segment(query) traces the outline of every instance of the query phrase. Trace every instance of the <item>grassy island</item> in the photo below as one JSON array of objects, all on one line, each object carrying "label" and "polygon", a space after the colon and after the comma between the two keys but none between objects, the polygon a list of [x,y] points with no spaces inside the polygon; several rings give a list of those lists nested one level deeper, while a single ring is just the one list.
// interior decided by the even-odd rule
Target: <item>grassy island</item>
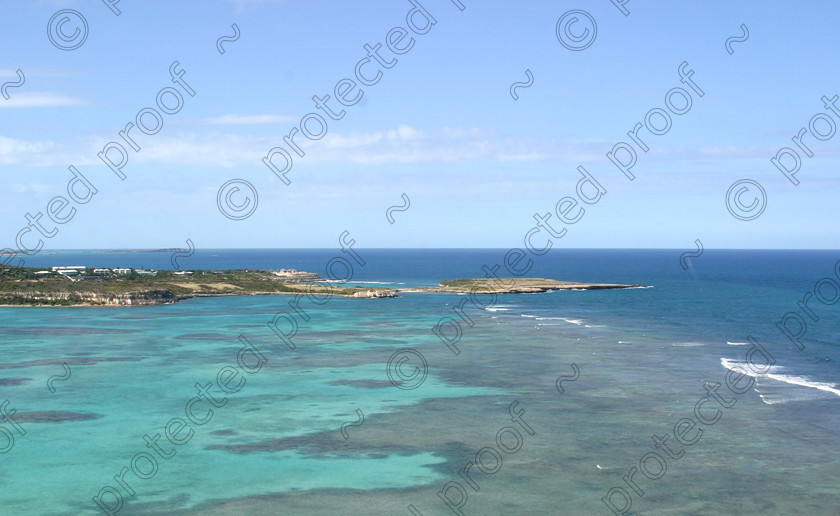
[{"label": "grassy island", "polygon": [[482,278],[478,279],[461,279],[442,281],[438,287],[430,287],[423,290],[428,291],[467,293],[474,291],[481,293],[537,293],[555,290],[589,290],[635,288],[640,286],[617,284],[570,282],[540,278]]}]

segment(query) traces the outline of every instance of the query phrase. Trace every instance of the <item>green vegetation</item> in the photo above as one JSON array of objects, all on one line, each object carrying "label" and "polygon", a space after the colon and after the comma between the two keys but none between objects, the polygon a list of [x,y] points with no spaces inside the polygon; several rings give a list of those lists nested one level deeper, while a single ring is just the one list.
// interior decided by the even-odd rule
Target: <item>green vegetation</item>
[{"label": "green vegetation", "polygon": [[476,279],[461,279],[442,281],[436,290],[441,291],[466,293],[472,290],[479,292],[510,293],[527,292],[544,292],[550,290],[559,290],[582,289],[588,290],[601,289],[628,288],[635,285],[628,285],[570,282],[539,278],[478,278]]},{"label": "green vegetation", "polygon": [[[93,268],[86,269],[84,273],[69,278],[52,271],[48,274],[37,274],[41,269],[8,266],[0,268],[0,305],[44,305],[69,306],[83,303],[81,297],[72,294],[93,294],[102,296],[125,295],[151,291],[167,291],[178,298],[213,295],[286,294],[306,293],[323,296],[329,293],[341,296],[351,296],[357,292],[364,292],[373,289],[358,287],[334,287],[326,283],[320,283],[317,275],[305,273],[289,276],[279,276],[270,271],[240,270],[209,271],[193,270],[178,275],[175,271],[156,271],[156,275],[142,275],[133,270],[128,274],[94,274]],[[83,301],[87,304],[94,305],[107,303]],[[55,299],[66,294],[71,294],[68,299]]]},{"label": "green vegetation", "polygon": [[461,279],[442,281],[439,286],[397,289],[334,286],[324,281],[315,274],[302,272],[282,273],[260,270],[224,270],[158,271],[154,274],[138,274],[135,269],[128,274],[96,274],[89,268],[70,278],[51,271],[46,273],[39,269],[14,267],[0,267],[0,305],[44,305],[59,306],[136,305],[169,303],[191,297],[230,295],[307,294],[320,297],[331,295],[353,297],[395,297],[397,292],[512,293],[534,293],[558,290],[580,289],[584,290],[629,288],[634,285],[602,284],[566,282],[540,278],[491,278]]}]

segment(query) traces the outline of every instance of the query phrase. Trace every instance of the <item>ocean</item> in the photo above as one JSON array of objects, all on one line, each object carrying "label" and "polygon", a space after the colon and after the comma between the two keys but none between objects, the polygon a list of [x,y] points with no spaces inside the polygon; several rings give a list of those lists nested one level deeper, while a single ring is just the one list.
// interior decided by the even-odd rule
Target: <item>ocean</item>
[{"label": "ocean", "polygon": [[[555,249],[535,262],[526,276],[585,282],[634,284],[649,288],[470,296],[442,293],[406,293],[391,299],[294,298],[290,296],[196,298],[170,305],[117,308],[0,308],[0,512],[4,514],[656,514],[840,514],[840,343],[840,253],[833,251],[767,251],[709,250],[681,262],[681,250]],[[349,285],[406,287],[435,285],[443,279],[484,277],[483,267],[503,263],[504,249],[356,249],[365,266],[355,265]],[[322,274],[341,249],[200,249],[176,262],[185,269],[295,269]],[[49,251],[26,259],[26,266],[173,268],[172,252],[87,251]]]}]

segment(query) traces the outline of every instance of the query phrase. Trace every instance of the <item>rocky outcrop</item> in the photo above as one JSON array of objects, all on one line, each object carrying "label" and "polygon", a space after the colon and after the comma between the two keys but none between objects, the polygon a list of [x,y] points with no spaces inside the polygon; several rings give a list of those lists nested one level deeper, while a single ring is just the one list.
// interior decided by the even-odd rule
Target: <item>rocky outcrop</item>
[{"label": "rocky outcrop", "polygon": [[269,271],[284,282],[293,283],[320,282],[326,281],[317,274],[301,271],[297,271],[293,269],[283,269],[279,271]]},{"label": "rocky outcrop", "polygon": [[388,298],[397,297],[397,292],[393,290],[366,290],[368,291],[357,292],[352,295],[352,297],[357,298]]},{"label": "rocky outcrop", "polygon": [[467,279],[451,280],[442,282],[436,287],[423,287],[412,289],[413,292],[448,292],[464,294],[472,293],[489,294],[542,293],[557,290],[594,290],[615,289],[644,288],[638,285],[568,282],[542,278],[499,278],[491,279],[481,278],[479,279]]},{"label": "rocky outcrop", "polygon": [[135,306],[163,304],[176,302],[179,298],[167,290],[149,290],[117,294],[115,293],[103,294],[88,292],[54,292],[50,293],[32,292],[0,293],[0,305],[67,305],[82,306],[86,305],[93,306]]}]

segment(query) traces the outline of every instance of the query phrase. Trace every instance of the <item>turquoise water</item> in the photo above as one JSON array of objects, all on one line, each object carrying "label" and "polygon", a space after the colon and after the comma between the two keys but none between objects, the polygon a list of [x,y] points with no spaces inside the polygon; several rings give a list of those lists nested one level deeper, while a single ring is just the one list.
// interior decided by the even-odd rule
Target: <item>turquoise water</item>
[{"label": "turquoise water", "polygon": [[[613,514],[601,499],[614,487],[630,496],[632,514],[838,513],[840,386],[839,305],[809,301],[817,322],[809,318],[802,351],[781,334],[775,324],[823,278],[836,278],[837,254],[829,251],[769,252],[708,251],[683,271],[677,251],[555,250],[528,275],[562,279],[643,284],[654,288],[500,296],[487,311],[465,304],[471,327],[452,310],[464,296],[445,294],[405,294],[395,299],[300,301],[309,319],[299,316],[292,350],[266,326],[280,310],[294,315],[287,296],[203,298],[166,306],[122,308],[0,308],[0,402],[7,399],[24,436],[8,421],[0,423],[15,439],[0,456],[0,505],[4,514],[102,514],[92,498],[108,485],[124,499],[119,514],[412,514],[455,514],[438,495],[440,491],[465,514]],[[482,276],[482,264],[500,263],[504,250],[360,250],[368,264],[357,269],[353,281],[383,281],[410,285],[433,284],[442,279]],[[207,251],[180,260],[182,267],[292,267],[321,273],[335,251]],[[164,434],[168,421],[186,417],[185,407],[197,394],[195,383],[215,382],[218,371],[235,366],[246,383],[235,394],[210,389],[222,407],[200,400],[194,414],[214,413],[182,446],[159,440],[167,460],[146,446],[143,435]],[[669,434],[680,419],[697,418],[693,407],[707,393],[703,384],[724,383],[718,391],[732,407],[706,404],[705,418],[721,410],[717,423],[697,426],[704,434],[686,447],[669,438],[679,459],[656,447],[650,436]],[[166,268],[168,253],[109,254],[64,252],[33,257],[27,265],[112,265]],[[739,395],[725,387],[727,371],[746,366],[751,335],[775,358],[775,364]],[[635,472],[636,491],[621,479],[651,451],[664,458],[667,468],[656,480]],[[461,321],[457,356],[430,331],[445,316]],[[128,471],[124,476],[133,496],[113,478],[142,451],[157,459],[154,477],[145,459],[134,465],[148,480]],[[242,335],[267,360],[258,371],[254,354],[238,364]],[[390,356],[402,349],[416,350],[401,368],[387,370]],[[47,378],[63,376],[66,362],[73,374],[47,388]],[[480,465],[459,474],[481,449]],[[831,298],[830,283],[824,282],[819,296]],[[610,499],[619,508],[626,503],[619,492]],[[647,472],[657,472],[657,462],[648,461]],[[117,499],[104,494],[106,507]]]}]

